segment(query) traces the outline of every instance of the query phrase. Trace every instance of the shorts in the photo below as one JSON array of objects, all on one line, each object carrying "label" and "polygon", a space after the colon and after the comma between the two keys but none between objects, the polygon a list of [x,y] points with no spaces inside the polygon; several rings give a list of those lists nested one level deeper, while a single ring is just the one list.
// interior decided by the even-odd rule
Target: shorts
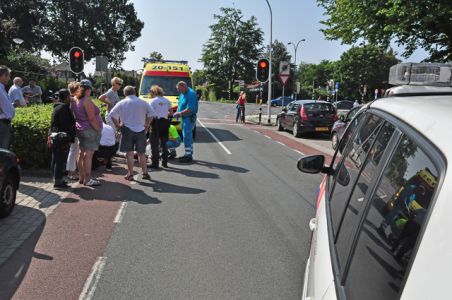
[{"label": "shorts", "polygon": [[79,146],[84,150],[88,150],[97,151],[99,147],[101,136],[101,132],[99,132],[93,129],[88,129],[80,131],[77,132],[77,136],[79,140]]},{"label": "shorts", "polygon": [[144,130],[140,132],[135,132],[124,126],[122,127],[121,128],[121,134],[120,151],[123,152],[130,152],[135,151],[140,154],[141,154],[145,153],[146,149],[146,134],[145,130]]}]

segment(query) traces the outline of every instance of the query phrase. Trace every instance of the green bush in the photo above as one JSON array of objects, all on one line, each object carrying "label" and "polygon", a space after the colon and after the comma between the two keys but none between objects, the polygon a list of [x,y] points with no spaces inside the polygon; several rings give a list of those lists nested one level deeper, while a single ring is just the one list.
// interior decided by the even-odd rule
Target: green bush
[{"label": "green bush", "polygon": [[[51,117],[53,110],[53,104],[45,104],[41,105],[33,105],[28,107],[16,108],[16,114],[12,122],[13,130],[13,135],[11,149],[19,158],[21,167],[25,169],[49,169],[51,162],[51,151],[48,149],[47,144],[48,131],[50,127]],[[101,110],[101,115],[104,117],[107,108],[100,106],[100,101],[96,99],[94,102]]]},{"label": "green bush", "polygon": [[47,139],[53,107],[50,103],[45,105],[35,105],[28,107],[16,108],[16,115],[12,121],[13,131],[13,135],[11,149],[17,155],[20,160],[21,167],[26,169],[49,168],[51,160],[51,153],[47,146]]}]

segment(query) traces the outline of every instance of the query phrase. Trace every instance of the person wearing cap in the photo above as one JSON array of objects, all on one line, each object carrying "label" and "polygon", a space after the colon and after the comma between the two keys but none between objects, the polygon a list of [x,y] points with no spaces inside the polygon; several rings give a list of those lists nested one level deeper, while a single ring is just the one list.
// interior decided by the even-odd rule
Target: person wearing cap
[{"label": "person wearing cap", "polygon": [[11,101],[15,107],[22,107],[26,105],[21,86],[22,86],[23,82],[21,78],[16,76],[13,80],[13,84],[10,88],[8,94],[10,98]]},{"label": "person wearing cap", "polygon": [[80,86],[76,94],[75,100],[71,107],[75,117],[76,123],[76,130],[79,141],[79,146],[80,150],[78,163],[79,169],[79,183],[89,186],[97,186],[101,184],[99,180],[91,177],[92,159],[94,152],[98,150],[100,142],[103,123],[100,113],[100,109],[93,103],[90,97],[92,88],[92,84],[89,80],[85,79],[80,81]]},{"label": "person wearing cap", "polygon": [[7,92],[6,93],[5,85],[9,82],[10,78],[10,74],[11,70],[7,67],[1,64],[0,69],[0,148],[9,149],[11,140],[12,130],[11,122],[15,115],[15,109],[11,101]]},{"label": "person wearing cap", "polygon": [[151,135],[150,139],[152,152],[152,163],[147,167],[158,169],[159,167],[159,152],[160,146],[162,151],[162,166],[166,168],[168,167],[168,149],[167,151],[168,132],[170,123],[168,118],[173,112],[171,103],[168,99],[164,97],[164,92],[162,88],[157,85],[153,85],[150,90],[150,94],[153,99],[151,100],[150,104],[156,115],[151,124]]},{"label": "person wearing cap", "polygon": [[66,188],[70,186],[63,179],[64,171],[69,152],[70,144],[74,142],[76,133],[75,130],[75,120],[70,108],[70,92],[66,89],[61,89],[58,93],[58,101],[54,103],[54,108],[51,119],[51,127],[49,131],[49,136],[48,143],[52,150],[52,168],[54,180],[54,187],[59,188]]}]

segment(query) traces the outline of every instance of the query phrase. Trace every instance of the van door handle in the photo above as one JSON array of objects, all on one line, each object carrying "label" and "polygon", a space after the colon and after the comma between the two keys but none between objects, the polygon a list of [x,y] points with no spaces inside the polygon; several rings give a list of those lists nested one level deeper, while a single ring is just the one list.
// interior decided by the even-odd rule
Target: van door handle
[{"label": "van door handle", "polygon": [[309,222],[309,227],[311,231],[314,231],[316,228],[316,220],[317,222],[316,218],[312,218]]}]

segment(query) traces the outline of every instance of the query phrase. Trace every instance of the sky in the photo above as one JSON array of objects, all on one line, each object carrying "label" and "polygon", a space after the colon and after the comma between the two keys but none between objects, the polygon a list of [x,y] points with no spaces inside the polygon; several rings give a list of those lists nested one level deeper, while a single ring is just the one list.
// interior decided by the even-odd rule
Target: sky
[{"label": "sky", "polygon": [[[140,70],[143,66],[140,58],[149,56],[149,52],[156,51],[162,53],[165,59],[180,60],[188,60],[192,70],[201,69],[203,64],[198,61],[201,56],[203,44],[209,39],[211,33],[209,28],[214,22],[213,14],[220,14],[219,7],[234,7],[241,10],[246,20],[254,15],[257,19],[257,23],[264,33],[264,44],[269,44],[270,36],[270,12],[265,0],[172,0],[134,0],[133,2],[139,18],[144,22],[144,27],[138,40],[133,43],[136,51],[126,53],[126,59],[123,63],[124,70]],[[296,43],[304,37],[305,42],[301,42],[297,52],[297,62],[318,63],[323,59],[338,60],[343,52],[351,47],[347,45],[343,45],[338,41],[327,41],[320,30],[322,26],[319,22],[326,18],[323,14],[323,9],[317,5],[315,0],[269,0],[273,13],[273,40],[277,39],[286,44],[290,42]],[[426,58],[426,53],[420,49],[409,60],[415,62]],[[85,70],[91,73],[94,67],[93,62],[86,65]],[[288,49],[293,59],[294,55],[293,45],[287,45]],[[401,53],[403,49],[394,48],[397,52]]]}]

